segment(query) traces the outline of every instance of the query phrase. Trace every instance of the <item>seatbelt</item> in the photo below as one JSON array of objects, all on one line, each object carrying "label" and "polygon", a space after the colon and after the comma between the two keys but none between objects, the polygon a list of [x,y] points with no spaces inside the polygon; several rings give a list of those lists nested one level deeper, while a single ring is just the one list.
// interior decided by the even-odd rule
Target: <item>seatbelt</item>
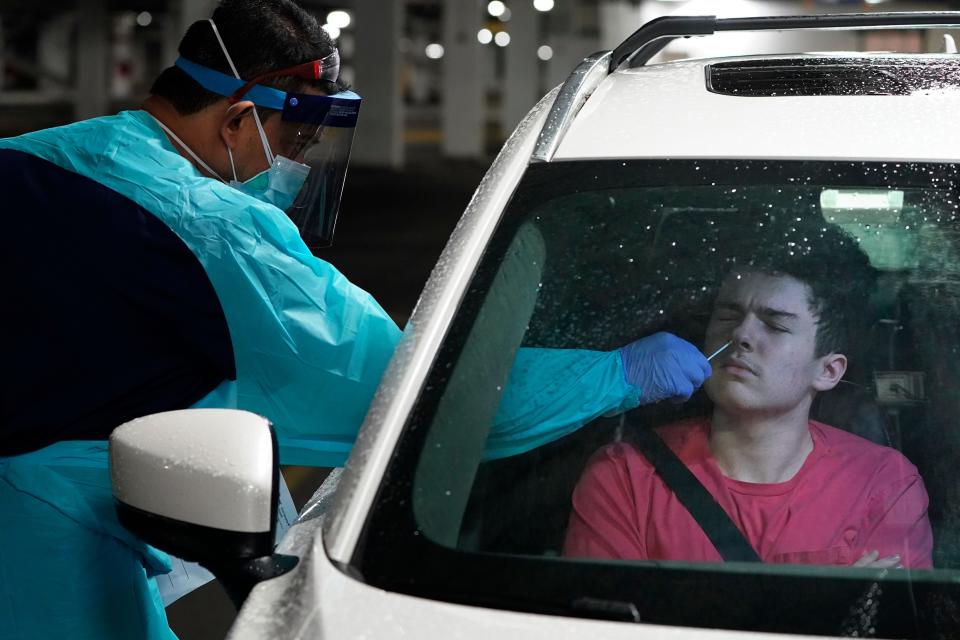
[{"label": "seatbelt", "polygon": [[653,466],[664,482],[689,512],[725,561],[752,562],[762,561],[743,534],[736,526],[729,516],[702,484],[686,466],[652,429],[641,428],[635,430],[633,440],[642,453]]}]

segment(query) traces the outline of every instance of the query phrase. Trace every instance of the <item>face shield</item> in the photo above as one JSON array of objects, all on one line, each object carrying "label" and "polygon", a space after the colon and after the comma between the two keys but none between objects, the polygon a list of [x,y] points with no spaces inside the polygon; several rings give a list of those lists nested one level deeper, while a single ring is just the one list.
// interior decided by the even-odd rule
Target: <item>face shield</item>
[{"label": "face shield", "polygon": [[301,173],[304,178],[286,211],[299,230],[308,247],[315,248],[331,246],[361,99],[357,94],[347,91],[330,96],[299,94],[288,94],[281,117],[278,155],[292,160],[307,171]]},{"label": "face shield", "polygon": [[339,56],[336,50],[322,59],[263,74],[246,81],[240,78],[214,24],[210,22],[235,77],[229,76],[180,57],[175,64],[207,90],[230,98],[233,103],[248,99],[257,106],[280,111],[280,123],[275,127],[274,144],[269,143],[256,111],[254,116],[269,166],[268,170],[244,183],[231,182],[238,188],[285,211],[298,228],[305,242],[311,249],[331,246],[361,99],[356,93],[345,91],[330,95],[287,92],[260,84],[269,78],[290,77],[335,82],[339,73]]}]

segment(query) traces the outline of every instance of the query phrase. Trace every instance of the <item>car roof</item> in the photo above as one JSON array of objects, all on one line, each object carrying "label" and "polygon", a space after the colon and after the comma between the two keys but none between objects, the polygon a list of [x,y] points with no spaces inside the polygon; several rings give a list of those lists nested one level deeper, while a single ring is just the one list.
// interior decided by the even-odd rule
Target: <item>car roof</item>
[{"label": "car roof", "polygon": [[710,66],[763,62],[776,68],[778,62],[810,65],[829,62],[850,66],[875,65],[909,74],[911,65],[949,65],[951,79],[956,80],[957,54],[929,55],[820,53],[770,56],[750,56],[679,61],[619,70],[606,77],[585,103],[559,145],[552,160],[642,158],[713,158],[953,161],[960,159],[960,86],[925,87],[905,95],[767,95],[761,97],[715,93],[708,89],[707,74]]}]

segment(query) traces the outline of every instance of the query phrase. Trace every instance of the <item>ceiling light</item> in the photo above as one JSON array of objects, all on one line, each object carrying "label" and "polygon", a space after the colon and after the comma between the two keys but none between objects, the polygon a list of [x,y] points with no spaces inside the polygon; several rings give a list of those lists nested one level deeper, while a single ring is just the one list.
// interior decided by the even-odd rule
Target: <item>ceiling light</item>
[{"label": "ceiling light", "polygon": [[328,13],[326,20],[327,23],[340,29],[345,29],[350,25],[352,20],[350,15],[348,12],[340,10],[335,10]]},{"label": "ceiling light", "polygon": [[328,23],[323,25],[322,28],[329,34],[331,38],[335,40],[339,38],[341,32],[340,28]]}]

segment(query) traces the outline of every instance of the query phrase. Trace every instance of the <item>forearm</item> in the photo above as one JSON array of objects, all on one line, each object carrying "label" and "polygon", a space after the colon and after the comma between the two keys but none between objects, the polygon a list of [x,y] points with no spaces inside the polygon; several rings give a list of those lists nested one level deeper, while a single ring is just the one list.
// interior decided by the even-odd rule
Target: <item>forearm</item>
[{"label": "forearm", "polygon": [[521,348],[518,352],[486,445],[485,459],[494,459],[523,453],[571,433],[597,417],[606,413],[634,408],[640,403],[640,390],[626,382],[619,353],[574,349]]}]

